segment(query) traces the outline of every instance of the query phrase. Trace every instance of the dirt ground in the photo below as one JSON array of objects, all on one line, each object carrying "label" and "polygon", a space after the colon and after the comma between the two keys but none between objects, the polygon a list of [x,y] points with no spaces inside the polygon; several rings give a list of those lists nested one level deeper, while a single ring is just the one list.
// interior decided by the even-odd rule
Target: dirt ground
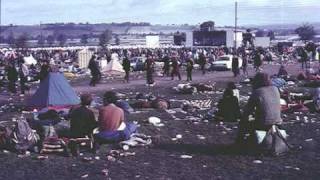
[{"label": "dirt ground", "polygon": [[[66,157],[58,155],[49,155],[49,159],[41,160],[37,159],[38,154],[32,153],[27,157],[20,157],[16,154],[4,151],[0,152],[1,161],[0,166],[0,179],[135,179],[318,179],[320,175],[320,149],[319,145],[320,139],[320,121],[319,114],[301,113],[283,114],[284,126],[289,135],[289,141],[296,149],[284,156],[276,157],[252,155],[245,153],[240,153],[233,144],[237,131],[237,123],[220,123],[198,119],[193,116],[179,112],[175,109],[171,111],[145,110],[137,109],[138,112],[131,114],[127,120],[136,121],[140,124],[139,132],[152,136],[154,141],[150,147],[142,147],[130,148],[127,152],[135,152],[135,155],[124,157],[116,157],[115,161],[108,160],[107,155],[110,150],[117,149],[116,145],[103,145],[97,155],[84,151],[82,156],[76,157]],[[108,80],[94,88],[87,87],[88,80],[76,80],[71,83],[77,92],[89,92],[98,97],[105,91],[113,89],[132,98],[137,92],[146,93],[151,92],[156,95],[160,95],[170,100],[199,100],[212,99],[215,104],[221,96],[221,92],[228,81],[240,81],[233,78],[231,72],[212,72],[202,76],[198,71],[195,75],[194,82],[215,83],[215,93],[198,93],[194,95],[183,95],[175,93],[171,88],[181,82],[164,77],[156,78],[157,85],[148,89],[145,85],[145,80],[141,79],[143,75],[137,75],[129,85],[117,80]],[[0,96],[0,104],[10,106],[10,102],[16,108],[7,109],[0,113],[0,121],[10,120],[17,112],[22,97],[13,96],[11,101],[8,93],[2,92]],[[146,121],[151,116],[159,117],[164,122],[164,127],[156,127]],[[275,65],[266,65],[264,69],[270,74],[276,73],[279,67]],[[240,96],[247,96],[251,88],[243,84],[240,88]],[[289,70],[292,74],[297,74],[299,70],[298,65],[290,65]],[[83,157],[92,157],[93,161],[84,161]],[[102,171],[107,169],[109,173],[107,177]],[[173,103],[174,107],[179,107],[180,103]],[[181,134],[181,139],[172,139]],[[250,75],[254,73],[251,68]],[[309,121],[304,121],[306,116]],[[183,155],[188,155],[185,159]]]}]

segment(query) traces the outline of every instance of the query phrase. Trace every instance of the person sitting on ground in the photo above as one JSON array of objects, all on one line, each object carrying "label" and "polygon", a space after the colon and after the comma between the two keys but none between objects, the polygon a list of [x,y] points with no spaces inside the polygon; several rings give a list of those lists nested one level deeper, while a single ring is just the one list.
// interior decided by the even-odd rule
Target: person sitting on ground
[{"label": "person sitting on ground", "polygon": [[283,65],[282,64],[278,72],[277,76],[279,77],[288,76],[288,72],[287,71]]},{"label": "person sitting on ground", "polygon": [[234,96],[232,89],[228,88],[224,91],[223,98],[219,101],[218,106],[218,111],[216,114],[216,120],[222,121],[235,122],[239,119],[241,114],[238,100],[236,96]]},{"label": "person sitting on ground", "polygon": [[[237,139],[237,143],[241,144],[245,142],[244,139],[247,133],[252,135],[255,130],[262,130],[267,131],[274,125],[278,125],[278,126],[282,124],[280,102],[280,95],[279,91],[276,87],[272,86],[268,75],[264,73],[257,73],[253,80],[253,91],[243,112],[239,125],[239,133]],[[253,121],[249,121],[249,117],[252,113],[256,119]]]},{"label": "person sitting on ground", "polygon": [[98,126],[99,124],[99,133],[95,135],[96,139],[99,143],[110,142],[117,142],[127,140],[131,137],[129,136],[136,131],[137,127],[135,124],[131,123],[124,122],[125,118],[124,111],[120,108],[116,106],[117,101],[118,99],[115,92],[111,91],[107,91],[104,95],[104,107],[102,107],[99,111]]},{"label": "person sitting on ground", "polygon": [[153,95],[145,96],[141,93],[136,96],[137,101],[131,105],[134,108],[151,108],[163,110],[168,109],[170,109],[170,102],[160,97],[157,97]]},{"label": "person sitting on ground", "polygon": [[240,94],[239,89],[238,90],[234,82],[229,82],[227,85],[227,89],[228,89],[232,90],[233,94],[233,96],[235,96],[238,100],[239,102],[240,98]]},{"label": "person sitting on ground", "polygon": [[92,96],[89,94],[84,94],[80,96],[81,102],[81,104],[71,109],[69,113],[70,121],[70,137],[75,138],[79,138],[87,136],[89,136],[93,133],[93,129],[97,127],[97,122],[95,118],[94,113],[89,107],[92,101]]},{"label": "person sitting on ground", "polygon": [[320,88],[316,88],[316,89],[313,96],[312,100],[313,101],[305,104],[305,105],[309,110],[312,113],[319,113],[320,111]]}]

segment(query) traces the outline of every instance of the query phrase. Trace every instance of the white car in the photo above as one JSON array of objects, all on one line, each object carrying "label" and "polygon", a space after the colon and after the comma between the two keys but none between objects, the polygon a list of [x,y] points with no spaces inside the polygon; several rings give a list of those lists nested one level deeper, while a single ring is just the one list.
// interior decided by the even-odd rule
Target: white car
[{"label": "white car", "polygon": [[[210,71],[211,70],[231,70],[232,68],[232,63],[233,55],[222,55],[224,56],[220,56],[218,59],[211,63]],[[242,67],[242,59],[238,57],[239,61],[239,68]]]}]

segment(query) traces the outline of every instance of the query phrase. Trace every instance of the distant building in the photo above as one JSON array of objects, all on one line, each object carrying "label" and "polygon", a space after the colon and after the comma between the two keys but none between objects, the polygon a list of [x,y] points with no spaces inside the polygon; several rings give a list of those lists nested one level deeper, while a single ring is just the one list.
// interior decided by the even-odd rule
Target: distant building
[{"label": "distant building", "polygon": [[187,42],[190,42],[190,40],[188,40],[188,38],[192,37],[193,39],[193,46],[223,46],[232,47],[234,46],[235,38],[237,39],[237,47],[239,47],[241,45],[242,41],[242,32],[237,32],[237,34],[232,30],[215,30],[213,31],[193,31],[192,36],[188,35],[190,36],[187,35]]}]

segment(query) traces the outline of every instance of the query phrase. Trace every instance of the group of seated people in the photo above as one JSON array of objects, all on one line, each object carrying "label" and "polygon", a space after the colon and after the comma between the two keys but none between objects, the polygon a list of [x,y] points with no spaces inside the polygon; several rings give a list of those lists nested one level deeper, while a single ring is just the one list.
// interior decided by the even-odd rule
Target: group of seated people
[{"label": "group of seated people", "polygon": [[[107,143],[113,143],[128,140],[132,133],[136,132],[137,127],[134,123],[130,123],[126,121],[126,113],[129,113],[130,111],[128,104],[118,100],[117,94],[112,91],[107,91],[104,95],[103,100],[104,106],[99,109],[99,115],[97,120],[93,111],[90,107],[92,100],[92,96],[89,94],[85,94],[81,95],[81,103],[71,108],[66,118],[70,119],[70,129],[64,130],[57,134],[62,138],[74,139],[79,138],[90,137],[94,139],[94,146],[92,147],[94,151],[98,150],[100,144]],[[37,118],[40,120],[32,120],[28,123],[35,129],[40,131],[46,126],[56,125],[60,122],[59,115],[56,110],[48,110],[44,113],[40,113]],[[77,150],[72,148],[79,148],[73,144],[72,144],[71,148],[71,152],[77,152]]]},{"label": "group of seated people", "polygon": [[[252,81],[252,92],[249,98],[247,103],[244,108],[241,114],[239,103],[238,92],[234,84],[235,83],[229,83],[228,86],[224,92],[222,99],[218,102],[218,110],[216,114],[215,113],[215,118],[220,121],[229,121],[236,122],[240,119],[239,126],[239,130],[237,139],[237,143],[241,143],[244,141],[246,134],[252,134],[256,130],[263,130],[267,131],[274,125],[279,127],[282,123],[281,115],[280,102],[280,93],[277,87],[273,86],[269,77],[268,74],[262,73],[257,73]],[[249,118],[252,114],[255,120],[253,121]]]}]

